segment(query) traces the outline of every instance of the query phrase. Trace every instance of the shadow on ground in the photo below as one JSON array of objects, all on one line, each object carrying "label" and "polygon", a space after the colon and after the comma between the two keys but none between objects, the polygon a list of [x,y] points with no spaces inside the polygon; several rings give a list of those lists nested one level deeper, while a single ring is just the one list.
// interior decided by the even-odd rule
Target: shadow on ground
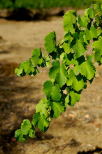
[{"label": "shadow on ground", "polygon": [[50,18],[48,17],[57,16],[63,16],[66,10],[68,10],[68,8],[58,8],[42,9],[36,9],[34,10],[22,8],[16,8],[18,9],[6,10],[1,10],[0,13],[1,11],[0,16],[0,18],[4,18],[10,20],[23,21],[21,20],[31,21],[36,20],[34,21],[39,20],[47,20]]},{"label": "shadow on ground", "polygon": [[39,88],[38,86],[32,87],[26,85],[26,86],[21,83],[14,73],[15,68],[18,66],[17,63],[8,63],[4,61],[2,62],[0,62],[0,134],[3,135],[8,135],[12,133],[19,125],[23,118],[31,118],[34,111],[34,106],[38,101],[39,100],[32,97],[31,98],[31,94],[33,97],[33,93],[35,90],[35,92],[39,90]]}]

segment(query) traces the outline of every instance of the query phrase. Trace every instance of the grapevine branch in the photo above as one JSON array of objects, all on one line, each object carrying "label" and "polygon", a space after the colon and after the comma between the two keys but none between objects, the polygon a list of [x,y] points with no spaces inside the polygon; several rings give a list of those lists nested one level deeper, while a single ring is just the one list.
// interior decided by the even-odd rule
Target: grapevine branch
[{"label": "grapevine branch", "polygon": [[[94,5],[90,8],[86,9],[84,15],[80,16],[76,12],[72,10],[67,12],[64,16],[64,30],[65,32],[63,40],[58,43],[56,41],[56,36],[55,32],[49,33],[45,38],[45,48],[47,52],[47,56],[44,56],[39,48],[34,50],[32,53],[32,57],[27,60],[19,65],[15,72],[19,76],[31,75],[36,75],[39,71],[39,67],[49,67],[49,79],[43,85],[43,89],[45,97],[40,100],[36,107],[36,111],[31,122],[27,119],[22,122],[20,129],[16,130],[15,136],[18,141],[25,141],[28,137],[33,138],[36,136],[36,128],[43,132],[45,132],[48,128],[52,119],[60,116],[66,109],[68,105],[73,106],[80,100],[80,96],[82,92],[87,86],[88,81],[91,83],[95,77],[96,70],[94,64],[97,63],[100,65],[102,64],[102,5]],[[88,48],[89,44],[91,46],[92,52],[88,54]]]}]

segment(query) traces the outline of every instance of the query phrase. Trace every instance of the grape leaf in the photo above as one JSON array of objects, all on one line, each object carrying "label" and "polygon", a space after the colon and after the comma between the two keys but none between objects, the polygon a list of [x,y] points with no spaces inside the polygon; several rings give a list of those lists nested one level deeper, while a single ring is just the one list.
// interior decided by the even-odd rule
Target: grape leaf
[{"label": "grape leaf", "polygon": [[32,56],[37,57],[41,57],[42,56],[41,49],[39,48],[37,48],[32,51]]},{"label": "grape leaf", "polygon": [[35,113],[33,117],[32,124],[33,126],[38,128],[42,131],[44,132],[48,127],[49,125],[49,121],[48,121],[46,116],[42,114],[40,116],[40,113]]},{"label": "grape leaf", "polygon": [[40,48],[35,48],[37,49],[34,49],[32,53],[31,62],[33,66],[34,67],[41,66],[43,63],[44,62],[43,59],[42,55],[41,50]]},{"label": "grape leaf", "polygon": [[38,123],[40,116],[40,114],[41,113],[37,112],[33,115],[32,124],[35,128],[36,127]]},{"label": "grape leaf", "polygon": [[30,138],[34,138],[35,136],[35,131],[31,129],[29,131],[29,136]]},{"label": "grape leaf", "polygon": [[62,103],[54,102],[53,102],[52,108],[54,113],[53,117],[56,118],[63,112],[64,112],[64,106],[60,104]]},{"label": "grape leaf", "polygon": [[67,80],[66,75],[67,77],[67,72],[64,64],[61,64],[60,67],[59,73],[57,74],[56,79],[56,83],[59,84],[60,87],[64,86]]},{"label": "grape leaf", "polygon": [[100,64],[102,64],[102,50],[96,50],[94,54],[94,57],[97,63],[98,62]]},{"label": "grape leaf", "polygon": [[43,115],[42,114],[39,118],[38,123],[38,128],[43,132],[46,130],[49,125],[49,123],[45,116]]},{"label": "grape leaf", "polygon": [[23,72],[23,69],[21,68],[17,68],[16,67],[15,72],[17,76],[21,76]]},{"label": "grape leaf", "polygon": [[60,101],[61,97],[61,95],[59,85],[54,85],[52,88],[51,93],[51,97],[53,101]]},{"label": "grape leaf", "polygon": [[67,44],[66,42],[62,44],[64,45],[62,46],[64,50],[67,54],[73,51],[73,50],[70,46],[69,41]]},{"label": "grape leaf", "polygon": [[35,130],[32,129],[32,127],[31,122],[27,119],[23,120],[23,121],[21,125],[21,128],[19,129],[15,132],[15,136],[17,139],[17,140],[22,142],[25,141],[27,135],[32,138],[36,137],[35,136]]},{"label": "grape leaf", "polygon": [[73,69],[70,69],[68,72],[67,86],[71,86],[74,90],[78,92],[78,91],[82,90],[85,86],[85,81],[84,83],[83,79],[78,79],[76,75],[75,74]]},{"label": "grape leaf", "polygon": [[72,87],[75,91],[79,92],[81,90],[85,87],[85,83],[83,79],[79,80],[76,78],[73,79]]},{"label": "grape leaf", "polygon": [[15,135],[15,139],[16,137],[17,141],[23,142],[27,139],[25,139],[23,134],[22,133],[21,129],[17,129],[19,130],[16,130]]},{"label": "grape leaf", "polygon": [[50,97],[53,85],[53,83],[49,80],[45,82],[43,86],[43,90],[48,98],[49,97]]},{"label": "grape leaf", "polygon": [[57,61],[55,61],[52,63],[52,67],[50,68],[49,75],[50,78],[55,80],[56,77],[58,73],[60,68],[60,64],[59,61],[55,60]]},{"label": "grape leaf", "polygon": [[92,48],[93,47],[95,49],[101,50],[102,52],[102,37],[100,37],[99,40],[93,42]]},{"label": "grape leaf", "polygon": [[21,64],[21,67],[23,67],[24,72],[28,75],[32,72],[34,71],[34,66],[33,68],[30,60],[28,60]]},{"label": "grape leaf", "polygon": [[70,99],[69,105],[74,106],[76,102],[78,102],[80,99],[80,94],[77,93],[73,91],[72,91],[69,93]]},{"label": "grape leaf", "polygon": [[18,76],[25,75],[25,74],[28,75],[35,73],[35,70],[33,66],[32,65],[31,60],[28,60],[24,62],[20,64],[20,65],[15,71],[15,72]]},{"label": "grape leaf", "polygon": [[40,101],[36,106],[36,113],[39,112],[41,114],[45,115],[47,117],[49,113],[48,114],[48,110],[50,110],[49,101],[45,98],[41,99]]},{"label": "grape leaf", "polygon": [[[79,66],[80,73],[84,76],[89,80],[93,79],[95,75],[95,68],[92,63],[91,64],[88,60],[84,62]],[[83,68],[84,68],[84,69],[83,70]]]},{"label": "grape leaf", "polygon": [[45,93],[47,97],[52,99],[54,101],[59,101],[61,97],[61,95],[59,85],[55,84],[54,86],[51,81],[47,81],[46,83],[45,81],[44,87],[45,88],[43,88]]},{"label": "grape leaf", "polygon": [[68,105],[70,100],[69,99],[69,95],[67,95],[65,99],[65,107],[67,107],[67,105]]},{"label": "grape leaf", "polygon": [[76,65],[77,63],[76,59],[74,59],[73,53],[65,54],[67,53],[62,53],[60,57],[63,62],[63,65],[64,63],[66,67],[67,66],[71,64],[75,65],[74,64]]},{"label": "grape leaf", "polygon": [[79,17],[81,16],[78,17],[78,22],[81,27],[87,28],[87,26],[90,20],[87,16],[83,15],[84,16]]},{"label": "grape leaf", "polygon": [[61,88],[66,82],[66,76],[67,72],[65,67],[64,64],[60,64],[59,61],[54,61],[51,68],[50,69],[49,74],[50,78],[54,80],[55,82],[56,80],[57,85],[58,83]]},{"label": "grape leaf", "polygon": [[69,69],[68,72],[67,85],[68,86],[72,86],[73,81],[75,78],[75,74],[73,70],[74,69]]},{"label": "grape leaf", "polygon": [[48,34],[45,38],[45,47],[48,52],[48,53],[55,52],[56,52],[56,36],[55,32],[52,32]]},{"label": "grape leaf", "polygon": [[23,123],[21,125],[21,130],[23,134],[23,135],[27,135],[29,131],[32,127],[31,122],[27,119],[28,120],[23,120]]},{"label": "grape leaf", "polygon": [[94,18],[95,17],[95,13],[93,8],[88,8],[87,10],[86,8],[85,15],[86,16],[90,18]]},{"label": "grape leaf", "polygon": [[76,12],[72,10],[68,11],[66,14],[65,12],[64,19],[64,28],[65,32],[69,33],[68,32],[74,33],[75,31],[73,24],[77,23],[76,22]]},{"label": "grape leaf", "polygon": [[84,47],[83,42],[82,44],[81,40],[77,40],[77,41],[73,48],[75,52],[75,57],[77,58],[81,57],[86,50]]},{"label": "grape leaf", "polygon": [[99,29],[97,29],[93,26],[91,26],[90,29],[86,29],[85,34],[84,36],[85,40],[92,40],[96,38],[101,34],[101,30]]}]

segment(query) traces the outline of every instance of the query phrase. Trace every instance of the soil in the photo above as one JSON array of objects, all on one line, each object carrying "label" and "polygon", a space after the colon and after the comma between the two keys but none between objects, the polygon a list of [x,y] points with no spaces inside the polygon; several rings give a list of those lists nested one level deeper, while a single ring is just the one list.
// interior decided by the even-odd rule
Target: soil
[{"label": "soil", "polygon": [[53,120],[48,130],[44,135],[39,133],[37,139],[30,139],[23,143],[16,142],[14,138],[14,131],[19,127],[22,120],[27,118],[31,119],[32,116],[35,110],[35,106],[43,95],[42,90],[42,85],[44,81],[48,78],[46,69],[41,69],[41,73],[34,77],[18,77],[14,74],[14,70],[18,65],[21,61],[25,60],[31,56],[31,52],[34,48],[39,47],[44,48],[43,43],[44,38],[47,33],[54,30],[57,34],[59,41],[63,36],[63,27],[62,18],[54,17],[48,21],[38,21],[34,22],[30,21],[9,21],[1,19],[0,22],[0,154],[63,154],[102,154],[102,66],[97,66],[97,72],[96,77],[91,86],[90,83],[87,89],[82,93],[81,100],[73,107],[68,107],[67,111],[58,118]]}]

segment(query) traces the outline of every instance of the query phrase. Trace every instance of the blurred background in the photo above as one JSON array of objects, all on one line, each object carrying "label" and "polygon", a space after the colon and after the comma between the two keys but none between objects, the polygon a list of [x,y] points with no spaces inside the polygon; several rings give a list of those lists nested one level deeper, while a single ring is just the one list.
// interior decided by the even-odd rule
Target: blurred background
[{"label": "blurred background", "polygon": [[65,12],[71,9],[75,9],[79,14],[83,14],[85,8],[90,7],[94,3],[101,3],[102,0],[0,0],[0,154],[97,154],[102,154],[102,66],[97,66],[97,74],[96,78],[91,86],[88,83],[88,88],[82,93],[81,100],[73,107],[68,107],[67,111],[58,118],[53,120],[48,131],[44,134],[38,134],[37,138],[33,140],[29,139],[24,143],[19,143],[15,141],[14,134],[15,130],[18,129],[23,119],[32,119],[32,115],[34,114],[36,105],[43,96],[42,87],[43,82],[48,79],[48,70],[44,69],[41,69],[41,73],[34,77],[17,77],[14,72],[15,68],[23,61],[29,58],[34,48],[41,48],[44,52],[44,38],[49,32],[54,31],[56,32],[58,41],[62,39],[64,34],[63,27],[63,16]]},{"label": "blurred background", "polygon": [[0,0],[0,17],[5,17],[7,18],[20,20],[21,19],[32,20],[37,19],[35,20],[43,19],[48,16],[50,16],[57,15],[62,16],[66,10],[66,9],[70,8],[79,9],[83,9],[90,6],[90,5],[94,3],[98,3],[102,1],[102,0],[69,0],[5,0]]},{"label": "blurred background", "polygon": [[59,7],[79,7],[77,8],[85,7],[89,6],[93,1],[94,0],[77,0],[77,3],[76,0],[6,0],[6,3],[5,0],[0,0],[0,8],[27,8],[40,9],[44,8]]}]

